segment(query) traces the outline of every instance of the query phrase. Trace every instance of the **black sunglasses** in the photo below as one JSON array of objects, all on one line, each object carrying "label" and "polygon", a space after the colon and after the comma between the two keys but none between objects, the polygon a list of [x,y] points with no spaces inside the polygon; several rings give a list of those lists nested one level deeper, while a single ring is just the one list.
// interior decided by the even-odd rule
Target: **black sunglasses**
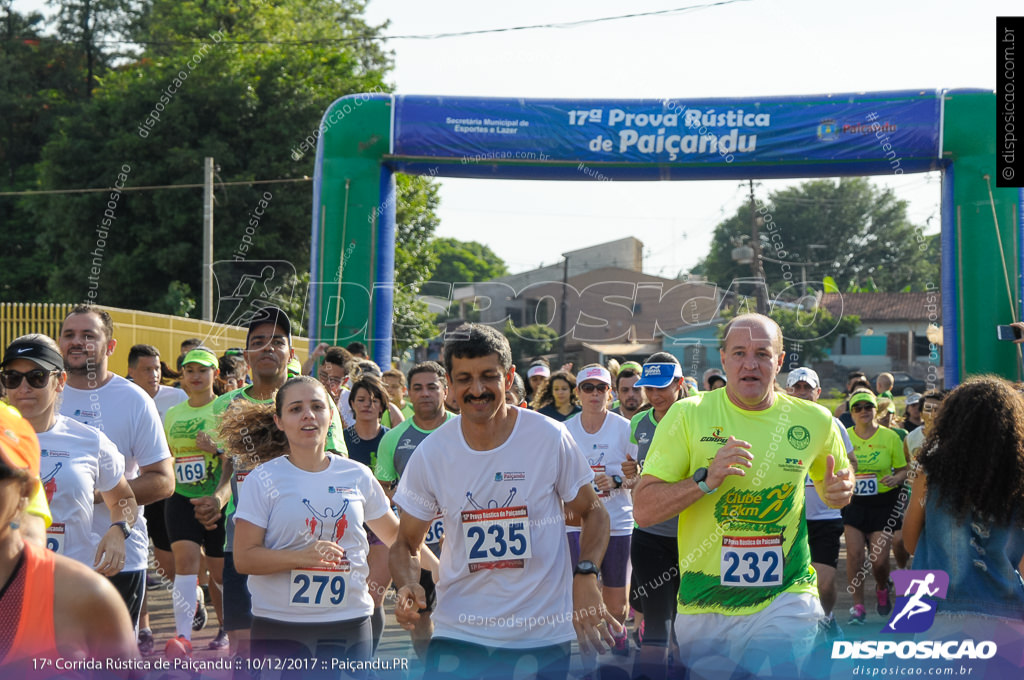
[{"label": "black sunglasses", "polygon": [[37,389],[44,388],[47,384],[50,375],[57,371],[47,371],[43,369],[34,369],[24,373],[12,370],[5,370],[0,373],[0,381],[4,388],[11,390],[17,389],[21,384],[23,378],[27,379],[30,387]]},{"label": "black sunglasses", "polygon": [[608,384],[600,383],[584,383],[579,386],[581,391],[588,394],[592,393],[596,390],[600,392],[606,392],[609,388]]},{"label": "black sunglasses", "polygon": [[873,410],[877,407],[869,404],[858,404],[852,407],[852,411],[857,412],[862,411]]}]

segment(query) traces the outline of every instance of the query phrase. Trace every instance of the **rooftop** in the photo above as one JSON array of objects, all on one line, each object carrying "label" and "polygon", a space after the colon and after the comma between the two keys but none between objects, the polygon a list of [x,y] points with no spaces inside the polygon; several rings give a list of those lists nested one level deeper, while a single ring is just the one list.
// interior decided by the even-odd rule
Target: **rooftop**
[{"label": "rooftop", "polygon": [[821,303],[833,316],[846,315],[858,315],[862,322],[881,321],[925,321],[941,319],[942,305],[941,293],[936,290],[927,292],[870,293],[829,293],[822,296]]}]

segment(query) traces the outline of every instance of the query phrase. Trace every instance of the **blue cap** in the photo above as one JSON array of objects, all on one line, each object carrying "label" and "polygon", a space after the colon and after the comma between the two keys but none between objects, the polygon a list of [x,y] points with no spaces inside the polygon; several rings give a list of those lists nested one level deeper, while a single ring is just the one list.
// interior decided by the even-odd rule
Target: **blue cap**
[{"label": "blue cap", "polygon": [[649,363],[644,365],[641,378],[634,385],[634,387],[644,387],[648,386],[652,387],[661,388],[667,387],[676,379],[683,377],[681,366],[676,363],[665,362],[667,363]]}]

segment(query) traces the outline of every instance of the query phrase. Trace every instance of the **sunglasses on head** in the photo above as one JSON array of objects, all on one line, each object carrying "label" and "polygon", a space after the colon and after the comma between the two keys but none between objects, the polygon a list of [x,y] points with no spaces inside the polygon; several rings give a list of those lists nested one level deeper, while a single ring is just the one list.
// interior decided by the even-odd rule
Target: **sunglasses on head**
[{"label": "sunglasses on head", "polygon": [[600,383],[584,383],[579,386],[581,391],[588,394],[593,393],[595,390],[601,392],[606,392],[609,388],[608,384]]},{"label": "sunglasses on head", "polygon": [[49,371],[42,369],[34,369],[27,372],[22,372],[11,370],[5,370],[0,373],[0,381],[4,388],[12,390],[17,389],[21,384],[23,378],[28,380],[29,386],[36,389],[44,388],[47,384],[50,375],[57,371]]},{"label": "sunglasses on head", "polygon": [[872,410],[876,409],[874,405],[861,403],[856,405],[851,408],[855,412]]}]

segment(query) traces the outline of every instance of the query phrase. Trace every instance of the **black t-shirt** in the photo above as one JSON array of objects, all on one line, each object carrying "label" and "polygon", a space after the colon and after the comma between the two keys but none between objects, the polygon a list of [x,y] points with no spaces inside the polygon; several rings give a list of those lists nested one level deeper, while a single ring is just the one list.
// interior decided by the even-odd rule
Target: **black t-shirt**
[{"label": "black t-shirt", "polygon": [[552,403],[538,410],[538,413],[549,417],[559,422],[564,422],[583,410],[579,405],[573,405],[573,409],[569,414],[565,415],[559,412],[556,406]]},{"label": "black t-shirt", "polygon": [[356,433],[354,425],[344,429],[344,437],[350,459],[354,460],[368,466],[372,472],[376,467],[377,451],[382,438],[389,428],[380,426],[376,435],[371,439],[363,439]]}]

